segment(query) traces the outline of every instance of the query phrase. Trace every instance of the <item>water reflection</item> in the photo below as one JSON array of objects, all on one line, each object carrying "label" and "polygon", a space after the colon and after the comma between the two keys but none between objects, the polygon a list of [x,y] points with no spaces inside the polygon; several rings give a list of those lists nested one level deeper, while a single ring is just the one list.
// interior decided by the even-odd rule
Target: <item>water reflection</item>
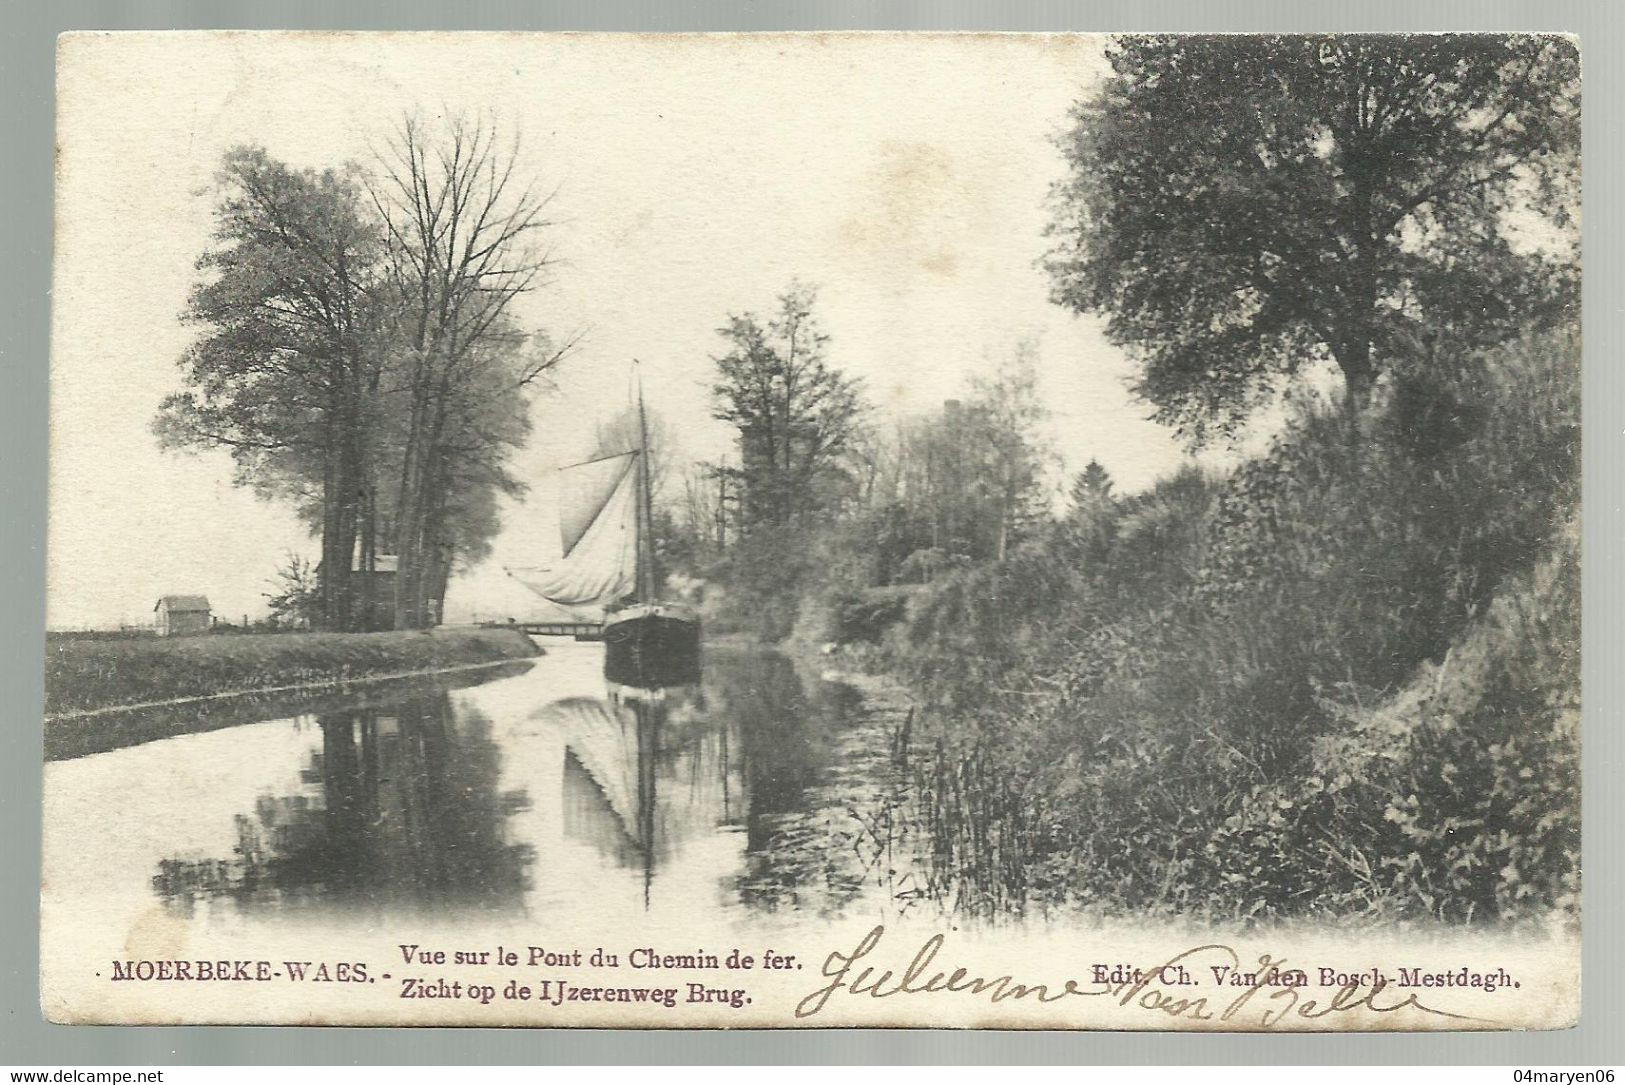
[{"label": "water reflection", "polygon": [[540,715],[563,736],[561,804],[563,831],[568,838],[588,844],[620,867],[636,868],[641,874],[645,907],[649,904],[655,869],[679,858],[685,841],[738,825],[745,807],[740,766],[731,751],[737,744],[737,720],[709,717],[700,686],[642,688],[611,683],[604,698],[567,698],[548,706]]},{"label": "water reflection", "polygon": [[[779,909],[836,914],[870,884],[874,850],[856,813],[890,785],[889,737],[866,719],[851,688],[800,674],[790,660],[770,653],[715,653],[680,685],[630,684],[605,677],[600,647],[569,645],[549,652],[530,673],[451,693],[420,688],[283,725],[304,730],[298,774],[268,772],[259,793],[236,788],[238,811],[209,804],[194,815],[165,806],[164,824],[212,822],[216,830],[183,834],[221,841],[205,851],[160,850],[144,876],[172,913],[207,916],[209,905],[224,904],[241,917],[285,913],[444,913],[672,908]],[[228,731],[141,746],[146,761],[194,758],[205,739],[217,750]],[[102,759],[94,778],[117,778],[116,761],[133,750],[62,763],[65,773]],[[247,762],[233,770],[240,778],[261,770]]]},{"label": "water reflection", "polygon": [[644,688],[612,682],[604,699],[564,699],[543,711],[566,732],[563,771],[566,833],[623,866],[640,870],[645,905],[649,905],[657,870],[683,860],[683,843],[725,832],[742,836],[737,861],[724,875],[730,895],[755,908],[799,907],[833,915],[864,888],[874,846],[853,811],[886,789],[892,775],[887,737],[864,728],[858,695],[849,686],[804,679],[790,660],[774,653],[726,655],[709,662],[701,684]]},{"label": "water reflection", "polygon": [[521,903],[534,848],[507,840],[505,821],[530,805],[526,793],[499,789],[501,755],[488,717],[470,708],[456,714],[444,690],[405,697],[396,703],[316,716],[321,739],[299,776],[305,787],[292,794],[261,794],[251,811],[235,815],[236,844],[231,858],[162,860],[152,883],[162,900],[188,913],[201,898],[229,898],[244,909],[341,908],[408,904],[419,912],[516,909]]}]

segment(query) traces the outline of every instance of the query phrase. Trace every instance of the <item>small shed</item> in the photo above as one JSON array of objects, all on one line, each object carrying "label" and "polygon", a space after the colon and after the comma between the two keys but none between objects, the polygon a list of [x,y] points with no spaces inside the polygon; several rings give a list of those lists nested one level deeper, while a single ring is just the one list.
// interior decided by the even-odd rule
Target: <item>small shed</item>
[{"label": "small shed", "polygon": [[208,633],[211,623],[211,608],[208,599],[201,595],[167,595],[160,598],[154,606],[156,631],[159,636],[169,636]]}]

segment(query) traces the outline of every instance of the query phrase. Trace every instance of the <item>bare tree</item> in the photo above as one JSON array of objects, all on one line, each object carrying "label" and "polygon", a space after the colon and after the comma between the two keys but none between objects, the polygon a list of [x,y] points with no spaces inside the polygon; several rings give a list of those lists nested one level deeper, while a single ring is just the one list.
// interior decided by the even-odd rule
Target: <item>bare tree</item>
[{"label": "bare tree", "polygon": [[[489,386],[473,377],[520,354],[526,340],[512,316],[513,301],[545,283],[553,258],[541,238],[551,223],[544,214],[553,194],[539,191],[534,178],[520,175],[519,141],[501,139],[488,117],[454,117],[431,131],[419,118],[407,117],[379,152],[368,192],[384,226],[386,276],[397,302],[403,425],[399,484],[394,504],[393,540],[399,561],[395,604],[397,628],[424,625],[439,542],[431,536],[436,510],[446,507],[446,441],[456,426],[458,388]],[[516,394],[559,363],[573,344],[523,354],[524,362],[508,371],[507,387]]]}]

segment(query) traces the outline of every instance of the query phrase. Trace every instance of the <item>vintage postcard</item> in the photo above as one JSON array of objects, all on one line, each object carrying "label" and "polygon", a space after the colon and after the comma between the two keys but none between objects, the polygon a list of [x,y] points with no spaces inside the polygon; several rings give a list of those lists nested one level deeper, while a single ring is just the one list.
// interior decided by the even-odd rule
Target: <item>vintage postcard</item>
[{"label": "vintage postcard", "polygon": [[1564,34],[1361,36],[76,33],[60,39],[42,889],[42,1010],[52,1022],[692,1028],[926,1027],[1288,1031],[1563,1029],[1580,1015],[1580,43]]}]

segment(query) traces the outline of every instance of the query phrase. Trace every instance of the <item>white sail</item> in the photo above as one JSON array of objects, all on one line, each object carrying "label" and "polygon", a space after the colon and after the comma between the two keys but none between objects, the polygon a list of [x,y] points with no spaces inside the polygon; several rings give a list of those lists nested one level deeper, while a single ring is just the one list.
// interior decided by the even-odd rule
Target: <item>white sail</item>
[{"label": "white sail", "polygon": [[586,533],[604,512],[616,491],[629,474],[637,453],[626,452],[565,467],[559,471],[559,520],[563,552],[567,557],[572,553]]},{"label": "white sail", "polygon": [[537,570],[511,569],[510,573],[527,587],[554,603],[567,606],[608,605],[635,591],[637,582],[638,530],[638,501],[637,472],[630,470],[636,452],[584,463],[561,471],[560,527],[565,557],[554,566]]}]

